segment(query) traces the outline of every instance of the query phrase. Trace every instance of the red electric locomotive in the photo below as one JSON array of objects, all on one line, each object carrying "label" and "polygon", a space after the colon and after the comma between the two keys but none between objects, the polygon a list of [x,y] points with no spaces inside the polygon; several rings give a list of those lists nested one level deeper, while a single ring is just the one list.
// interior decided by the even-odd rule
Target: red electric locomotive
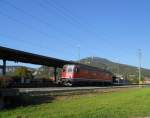
[{"label": "red electric locomotive", "polygon": [[99,82],[103,83],[112,84],[113,82],[113,74],[111,72],[101,69],[94,67],[93,67],[86,65],[64,65],[61,75],[61,80],[64,85],[68,86],[72,86],[72,84],[81,83],[88,83],[86,82],[90,83],[97,82],[97,83]]}]

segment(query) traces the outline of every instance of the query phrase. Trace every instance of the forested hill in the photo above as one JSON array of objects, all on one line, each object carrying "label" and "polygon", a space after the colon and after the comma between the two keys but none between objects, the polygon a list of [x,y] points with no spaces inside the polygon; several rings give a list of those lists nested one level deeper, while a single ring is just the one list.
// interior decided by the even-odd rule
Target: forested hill
[{"label": "forested hill", "polygon": [[[88,58],[81,59],[80,62],[85,64],[101,68],[108,70],[116,74],[122,74],[120,75],[131,77],[129,76],[133,77],[137,77],[138,75],[138,68],[134,66],[122,64],[113,62],[107,59],[102,58],[98,57],[86,57]],[[146,69],[142,68],[142,76],[145,77],[150,77],[150,69]]]}]

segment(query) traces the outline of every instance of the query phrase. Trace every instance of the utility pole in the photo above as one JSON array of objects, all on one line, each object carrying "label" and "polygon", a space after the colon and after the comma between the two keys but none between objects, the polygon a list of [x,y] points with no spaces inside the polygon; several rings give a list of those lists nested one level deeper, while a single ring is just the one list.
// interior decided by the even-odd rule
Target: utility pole
[{"label": "utility pole", "polygon": [[138,67],[139,73],[139,84],[140,86],[141,76],[141,63],[142,57],[142,53],[141,49],[137,50],[140,52],[138,52],[139,64],[139,69]]},{"label": "utility pole", "polygon": [[117,66],[117,72],[119,76],[120,74],[120,69],[119,58],[117,62],[118,63]]},{"label": "utility pole", "polygon": [[78,51],[78,58],[80,64],[80,45],[77,45]]},{"label": "utility pole", "polygon": [[90,64],[94,62],[93,61],[94,56],[91,56],[91,60]]},{"label": "utility pole", "polygon": [[120,68],[119,59],[114,60],[116,61],[115,64],[114,68],[117,76],[118,75],[120,74]]},{"label": "utility pole", "polygon": [[117,68],[117,72],[116,72],[118,75],[118,84],[120,84],[120,67],[119,60],[118,58],[116,64]]}]

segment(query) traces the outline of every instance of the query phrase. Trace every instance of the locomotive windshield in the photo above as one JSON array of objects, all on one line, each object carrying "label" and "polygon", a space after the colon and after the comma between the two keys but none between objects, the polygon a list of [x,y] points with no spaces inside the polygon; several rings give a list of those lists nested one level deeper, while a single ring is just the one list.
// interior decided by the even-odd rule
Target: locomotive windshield
[{"label": "locomotive windshield", "polygon": [[65,65],[63,69],[63,72],[66,72],[64,71],[71,73],[69,72],[73,72],[74,68],[74,65]]},{"label": "locomotive windshield", "polygon": [[73,70],[73,68],[72,67],[68,67],[68,72],[72,72]]}]

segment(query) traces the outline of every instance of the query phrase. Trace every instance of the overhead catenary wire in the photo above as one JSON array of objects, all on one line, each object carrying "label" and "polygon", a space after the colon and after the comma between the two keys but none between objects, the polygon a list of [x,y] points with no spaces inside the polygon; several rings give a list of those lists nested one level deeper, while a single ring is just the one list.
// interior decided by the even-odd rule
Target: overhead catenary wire
[{"label": "overhead catenary wire", "polygon": [[[6,17],[10,20],[12,20],[23,25],[31,30],[31,29],[35,31],[40,33],[46,37],[49,38],[49,34],[39,30],[39,29],[36,28],[31,25],[28,24],[16,19],[16,18],[13,17],[5,14],[1,12],[0,11],[1,15],[2,15]],[[59,46],[59,54],[61,52],[63,52],[67,54],[68,55],[74,55],[74,54],[73,50],[64,50],[64,49],[68,49],[70,47],[70,43],[69,45],[63,45],[66,44],[68,43],[64,43],[66,41],[63,41],[63,44],[60,48]],[[56,51],[55,49],[52,50]],[[65,48],[62,47],[65,46]],[[41,42],[43,42],[42,40]],[[48,46],[47,48],[49,48]],[[54,39],[53,38],[53,40],[54,40]],[[40,43],[40,45],[41,45],[41,44]],[[43,47],[44,47],[44,46],[43,45]],[[45,45],[45,47],[46,47],[46,46]],[[69,54],[68,52],[69,51]],[[57,52],[58,52],[58,51],[57,51]],[[66,52],[67,52],[67,53],[66,53]]]},{"label": "overhead catenary wire", "polygon": [[74,16],[72,12],[67,9],[63,6],[59,4],[55,1],[49,0],[47,0],[43,1],[50,5],[54,7],[59,13],[60,11],[60,15],[61,13],[65,18],[70,20],[72,22],[78,25],[78,27],[79,27],[85,31],[85,32],[94,33],[91,29],[90,31],[91,28],[88,28],[85,24],[85,22],[83,23],[79,20],[78,19],[76,16]]},{"label": "overhead catenary wire", "polygon": [[[35,2],[39,4],[39,6],[41,6],[44,10],[45,8],[45,12],[47,12],[49,8],[49,7],[53,7],[48,4],[44,3],[45,1],[40,2],[40,1]],[[64,17],[64,19],[66,19],[68,24],[69,21],[69,23],[78,28],[80,28],[77,26],[73,23],[75,21],[72,22],[69,18],[68,19],[66,15],[63,14],[62,15],[60,11],[60,15]],[[81,41],[80,40],[78,44],[74,44],[76,45],[80,44]],[[59,12],[57,9],[57,6],[55,9]],[[85,40],[86,43],[88,40]],[[90,46],[89,49],[91,48]],[[80,25],[81,25],[81,24],[80,23]],[[78,30],[79,30],[80,29],[78,29]],[[87,50],[86,51],[87,53]]]},{"label": "overhead catenary wire", "polygon": [[[19,41],[23,47],[23,45],[30,46],[32,46],[32,48],[38,49],[37,48],[39,49],[42,50],[52,51],[59,52],[59,50],[53,49],[48,49],[50,48],[44,45],[36,45],[35,41],[34,43],[30,41],[24,40],[20,38],[18,39],[17,37],[11,36],[6,35],[8,36],[6,36],[0,33],[0,36],[5,39],[12,39],[18,42]],[[29,48],[31,47],[28,47],[28,49]],[[1,42],[1,44],[2,44],[2,43]],[[67,53],[67,52],[66,51],[66,53]],[[36,48],[35,48],[35,47],[36,47]]]},{"label": "overhead catenary wire", "polygon": [[[66,50],[60,49],[60,50],[53,49],[51,48],[51,50],[53,50],[54,52],[63,52],[63,53],[66,53]],[[21,42],[26,42],[27,43],[26,41],[15,38],[10,38],[10,39],[14,39],[14,40],[21,41]],[[43,46],[42,49],[45,49],[46,50],[50,48],[49,46],[45,46],[44,44]],[[28,42],[28,45],[31,45],[33,47],[33,44],[35,46],[35,43]],[[38,48],[40,48],[42,44],[38,45]],[[0,15],[2,15],[0,11]],[[68,55],[70,52],[69,53],[67,52]],[[10,19],[9,19],[10,20]],[[12,19],[11,19],[12,20]],[[18,23],[18,22],[17,22]],[[31,44],[32,44],[32,45]],[[73,54],[73,53],[72,54]]]},{"label": "overhead catenary wire", "polygon": [[[96,37],[96,39],[98,39],[99,41],[100,37],[99,39],[99,34],[98,34],[94,31],[93,30],[93,29],[89,27],[90,25],[88,24],[88,28],[86,24],[87,24],[86,22],[83,23],[79,20],[78,19],[73,13],[63,6],[59,4],[55,1],[49,0],[44,0],[46,1],[42,1],[40,4],[43,8],[48,9],[48,6],[53,7],[59,15],[63,16],[64,19],[74,26],[79,30],[81,30]],[[108,46],[109,46],[109,42],[106,41],[106,39],[105,40],[103,43],[107,44],[105,45]],[[92,53],[96,51],[94,50],[98,50],[94,48],[96,47],[92,47],[93,48],[89,50],[93,51],[92,50],[94,51]],[[85,40],[86,43],[88,40]],[[91,47],[91,46],[89,47],[90,49]]]},{"label": "overhead catenary wire", "polygon": [[86,32],[88,32],[94,36],[96,36],[98,39],[100,37],[98,33],[97,34],[97,30],[96,32],[93,28],[91,28],[92,25],[86,22],[87,21],[81,22],[81,19],[80,21],[78,17],[76,17],[78,16],[73,13],[68,9],[61,4],[56,1],[52,0],[46,0],[42,3],[46,2],[47,6],[48,4],[52,6],[59,12],[61,12],[59,13],[63,15],[67,18],[65,19],[71,19],[69,20],[76,24],[78,24],[78,28],[79,27],[85,31]]},{"label": "overhead catenary wire", "polygon": [[[62,32],[61,33],[64,31],[60,30],[62,31],[57,30],[59,29],[57,28],[52,24],[49,22],[48,22],[40,17],[37,17],[37,16],[30,13],[23,9],[19,7],[18,7],[9,1],[9,2],[6,0],[3,2],[8,3],[6,4],[12,7],[20,12],[21,12],[26,15],[33,18],[35,20],[41,23],[46,25],[47,27],[52,29],[58,32]],[[66,37],[69,37],[64,40],[71,40],[71,42],[69,42],[65,41],[65,43],[72,43],[72,42],[77,43],[79,42],[73,42],[76,41],[71,37],[70,36],[70,35]],[[73,44],[68,44],[71,45]]]},{"label": "overhead catenary wire", "polygon": [[[39,30],[39,29],[32,27],[34,26],[28,25],[28,24],[16,19],[15,18],[5,14],[4,13],[0,11],[0,15],[7,17],[8,19],[15,22],[23,25],[29,29],[40,33],[44,36],[48,38],[49,38],[49,34],[48,34],[44,32]],[[64,48],[59,50],[62,52],[64,52]],[[45,47],[46,47],[46,46],[45,45]],[[56,50],[55,49],[55,51],[56,51]],[[72,54],[73,54],[73,53],[72,52]]]},{"label": "overhead catenary wire", "polygon": [[[93,31],[91,32],[92,31],[88,31],[86,30],[91,28],[82,27],[85,26],[82,22],[79,22],[81,21],[77,19],[71,12],[61,5],[61,7],[59,7],[57,6],[59,5],[54,3],[57,1],[52,1],[51,2],[53,2],[55,5],[55,8],[53,4],[52,6],[51,4],[51,7],[54,7],[54,8],[58,10],[56,11],[60,13],[58,14],[62,14],[63,17],[73,25],[79,28],[79,27],[85,31],[91,33],[91,35]],[[30,13],[23,9],[19,7],[15,7],[17,6],[13,4],[9,1],[9,2],[6,0],[4,0],[8,2],[8,5],[10,2],[10,6],[11,6],[20,12],[27,15],[28,16],[32,17],[33,19],[42,23],[49,26],[49,28],[56,29],[58,28],[54,27],[53,26],[53,25],[48,22],[47,21],[42,19],[43,18],[36,17],[38,16],[31,14],[33,13]],[[50,1],[49,1],[45,0],[46,1],[41,1],[43,2],[39,5],[41,6],[45,9],[48,9],[49,4],[50,5]],[[36,28],[32,26],[27,26],[29,27],[33,27],[30,29],[35,30],[39,30],[38,32],[41,32],[42,36],[43,35],[48,38],[51,36],[47,33],[42,31],[42,33],[41,30]],[[68,44],[68,43],[65,39],[65,44],[62,45],[64,45],[69,44],[66,46],[74,46],[74,48],[77,44],[81,44],[79,43]],[[69,39],[70,41],[69,43],[74,41],[74,39],[73,41],[70,37]],[[35,3],[38,3],[39,1],[38,2],[36,1]],[[90,52],[92,49],[94,48],[90,49]],[[28,23],[23,24],[25,25]],[[52,38],[51,40],[53,40]],[[87,41],[86,39],[85,41]],[[78,42],[80,42],[79,40]]]}]

